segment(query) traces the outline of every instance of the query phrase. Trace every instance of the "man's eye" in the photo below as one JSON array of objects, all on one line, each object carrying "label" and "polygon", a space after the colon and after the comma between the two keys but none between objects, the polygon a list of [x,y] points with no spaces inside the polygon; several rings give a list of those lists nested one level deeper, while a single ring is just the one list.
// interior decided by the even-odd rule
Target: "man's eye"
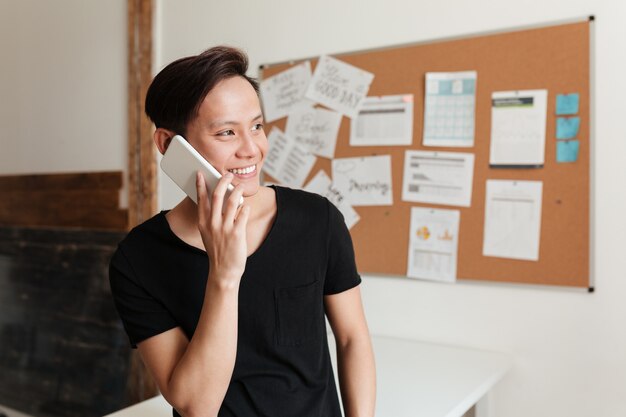
[{"label": "man's eye", "polygon": [[261,130],[263,129],[263,125],[262,123],[258,123],[254,125],[252,130]]},{"label": "man's eye", "polygon": [[217,133],[217,136],[230,136],[235,134],[236,133],[232,130],[228,130]]}]

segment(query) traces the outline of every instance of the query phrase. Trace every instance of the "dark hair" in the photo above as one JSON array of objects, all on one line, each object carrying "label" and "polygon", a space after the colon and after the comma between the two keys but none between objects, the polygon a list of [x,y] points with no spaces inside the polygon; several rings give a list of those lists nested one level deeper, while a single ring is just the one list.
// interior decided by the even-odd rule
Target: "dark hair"
[{"label": "dark hair", "polygon": [[145,103],[145,112],[158,129],[162,127],[183,135],[189,122],[197,116],[200,105],[206,96],[219,82],[232,77],[241,76],[249,82],[258,94],[259,88],[256,80],[246,75],[248,67],[248,59],[245,53],[238,49],[225,46],[219,46],[208,49],[200,54],[179,59],[169,64],[155,76],[147,91]]}]

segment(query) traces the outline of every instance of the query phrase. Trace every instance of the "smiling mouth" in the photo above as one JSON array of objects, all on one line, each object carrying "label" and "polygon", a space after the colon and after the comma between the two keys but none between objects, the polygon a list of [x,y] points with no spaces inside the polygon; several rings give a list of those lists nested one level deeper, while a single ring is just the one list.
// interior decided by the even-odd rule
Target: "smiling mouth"
[{"label": "smiling mouth", "polygon": [[248,167],[242,168],[227,169],[229,170],[228,171],[236,175],[245,175],[250,174],[256,171],[256,164]]}]

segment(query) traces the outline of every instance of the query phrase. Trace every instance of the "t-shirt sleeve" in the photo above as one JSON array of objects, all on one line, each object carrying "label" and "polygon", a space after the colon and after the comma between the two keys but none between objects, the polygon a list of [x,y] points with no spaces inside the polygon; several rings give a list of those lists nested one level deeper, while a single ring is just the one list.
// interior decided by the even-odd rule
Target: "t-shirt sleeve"
[{"label": "t-shirt sleeve", "polygon": [[357,271],[352,240],[343,216],[341,213],[331,202],[327,201],[329,222],[328,227],[328,240],[327,244],[328,252],[328,261],[324,287],[324,295],[336,294],[352,288],[360,284],[361,278]]},{"label": "t-shirt sleeve", "polygon": [[148,338],[177,327],[177,323],[163,304],[152,296],[148,292],[136,277],[131,265],[119,246],[111,260],[109,267],[109,277],[111,289],[116,307],[130,341],[131,347],[136,348],[138,343]]}]

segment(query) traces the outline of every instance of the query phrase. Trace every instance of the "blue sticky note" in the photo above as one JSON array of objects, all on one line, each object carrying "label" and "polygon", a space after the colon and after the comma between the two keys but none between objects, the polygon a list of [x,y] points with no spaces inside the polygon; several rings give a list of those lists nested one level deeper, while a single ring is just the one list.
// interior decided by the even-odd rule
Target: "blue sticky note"
[{"label": "blue sticky note", "polygon": [[558,117],[557,120],[556,139],[570,139],[575,138],[579,131],[580,123],[580,117]]},{"label": "blue sticky note", "polygon": [[569,162],[573,162],[577,161],[578,157],[579,149],[579,140],[573,140],[569,141],[557,141],[557,162],[562,163]]},{"label": "blue sticky note", "polygon": [[579,109],[579,93],[572,93],[570,94],[558,94],[556,101],[556,115],[564,115],[577,114]]}]

